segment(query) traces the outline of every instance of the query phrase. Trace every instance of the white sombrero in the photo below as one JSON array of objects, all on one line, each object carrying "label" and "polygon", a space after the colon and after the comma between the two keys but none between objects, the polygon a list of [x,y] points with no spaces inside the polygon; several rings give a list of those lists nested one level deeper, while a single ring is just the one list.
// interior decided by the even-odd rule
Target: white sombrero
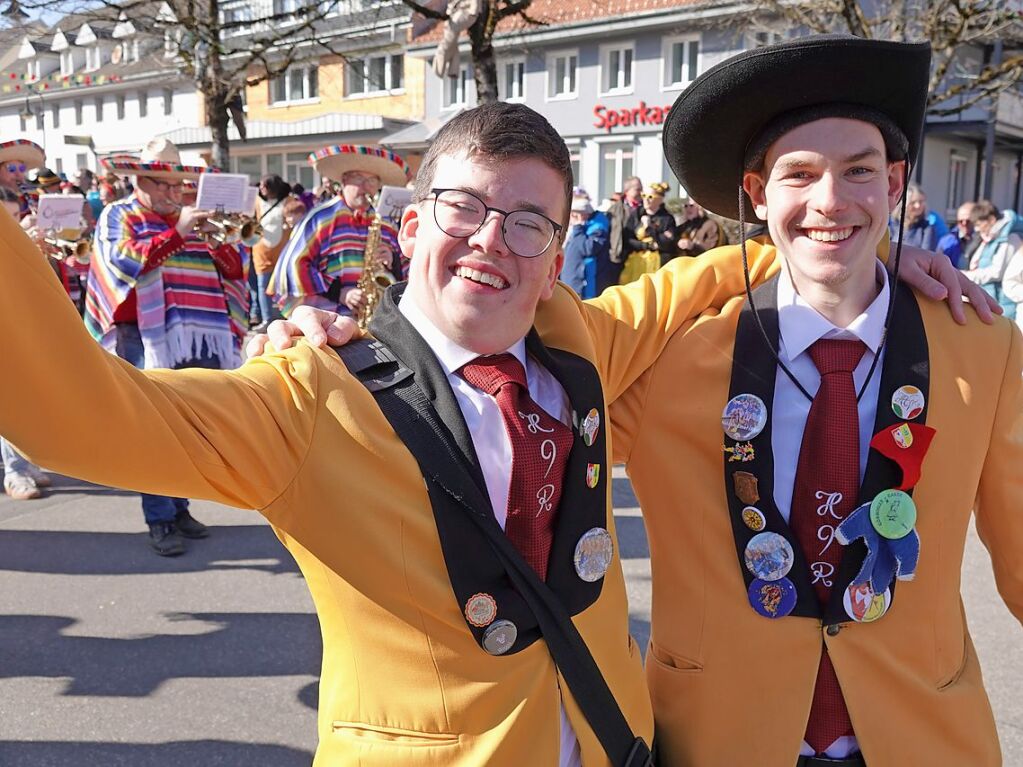
[{"label": "white sombrero", "polygon": [[27,169],[43,167],[45,160],[45,152],[39,145],[31,141],[23,139],[16,139],[11,141],[0,142],[0,162],[18,161],[24,163]]},{"label": "white sombrero", "polygon": [[103,159],[101,163],[105,169],[120,175],[134,175],[162,179],[177,180],[194,179],[203,173],[213,170],[204,166],[188,166],[180,164],[180,155],[176,146],[167,139],[161,138],[150,141],[137,159],[119,155]]},{"label": "white sombrero", "polygon": [[344,173],[354,171],[372,174],[379,177],[382,185],[405,187],[411,176],[411,169],[400,156],[382,148],[360,145],[333,145],[316,151],[309,156],[310,163],[314,165],[319,174],[335,181],[340,181]]}]

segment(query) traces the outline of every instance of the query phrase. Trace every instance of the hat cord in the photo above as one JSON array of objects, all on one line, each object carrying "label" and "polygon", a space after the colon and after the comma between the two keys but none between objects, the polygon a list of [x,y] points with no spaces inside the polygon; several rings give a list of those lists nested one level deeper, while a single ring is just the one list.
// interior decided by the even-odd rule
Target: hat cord
[{"label": "hat cord", "polygon": [[[855,399],[859,403],[874,373],[886,345],[891,321],[893,317],[897,292],[894,288],[898,279],[904,234],[904,225],[907,202],[907,191],[910,173],[910,164],[908,159],[904,168],[903,191],[901,199],[898,238],[896,245],[895,259],[891,283],[889,305],[877,354],[875,354],[867,375]],[[791,370],[783,363],[767,333],[754,302],[745,243],[746,239],[745,211],[745,192],[740,184],[738,190],[740,238],[740,243],[747,300],[761,335],[777,364],[807,400],[812,402],[813,398]]]}]

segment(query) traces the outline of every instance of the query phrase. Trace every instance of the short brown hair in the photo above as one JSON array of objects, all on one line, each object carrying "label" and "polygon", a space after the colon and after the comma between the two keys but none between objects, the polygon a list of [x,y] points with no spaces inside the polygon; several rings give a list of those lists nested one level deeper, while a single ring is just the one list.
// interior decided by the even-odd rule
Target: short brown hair
[{"label": "short brown hair", "polygon": [[440,156],[464,152],[471,158],[490,160],[539,159],[562,177],[564,182],[564,209],[562,225],[567,227],[568,217],[574,184],[568,148],[560,135],[542,115],[525,105],[496,102],[482,105],[456,115],[441,129],[424,157],[416,177],[412,200],[419,202],[427,198],[432,187],[437,161]]},{"label": "short brown hair", "polygon": [[979,221],[991,218],[1000,218],[1001,214],[998,208],[990,200],[979,200],[974,204],[970,214],[971,221],[975,223]]},{"label": "short brown hair", "polygon": [[306,213],[307,209],[306,205],[299,198],[292,196],[288,196],[283,203],[282,214],[285,215],[289,215],[289,214],[302,216]]}]

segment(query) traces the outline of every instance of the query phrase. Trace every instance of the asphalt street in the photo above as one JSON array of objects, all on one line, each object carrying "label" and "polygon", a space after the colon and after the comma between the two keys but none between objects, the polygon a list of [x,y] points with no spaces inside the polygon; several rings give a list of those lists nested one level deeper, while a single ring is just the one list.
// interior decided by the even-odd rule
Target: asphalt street
[{"label": "asphalt street", "polygon": [[[309,595],[293,561],[258,515],[203,502],[193,504],[194,515],[216,528],[208,540],[191,542],[187,555],[174,559],[159,558],[148,550],[137,497],[59,477],[49,497],[35,502],[15,502],[0,496],[0,767],[163,767],[171,765],[270,767],[306,767],[316,743],[316,709],[320,638]],[[999,727],[1006,765],[1023,767],[1023,634],[995,592],[987,553],[971,531],[963,574],[964,600]],[[616,469],[614,487],[619,544],[628,581],[633,632],[644,647],[649,633],[650,570],[643,524],[627,479]]]}]

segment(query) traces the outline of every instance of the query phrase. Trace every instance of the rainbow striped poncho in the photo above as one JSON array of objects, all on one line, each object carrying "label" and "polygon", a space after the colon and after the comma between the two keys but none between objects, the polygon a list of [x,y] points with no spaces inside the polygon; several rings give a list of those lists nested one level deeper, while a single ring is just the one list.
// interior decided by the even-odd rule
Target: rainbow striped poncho
[{"label": "rainbow striped poncho", "polygon": [[[272,294],[286,315],[305,298],[325,294],[335,280],[340,280],[342,288],[356,285],[364,269],[364,253],[367,237],[368,223],[357,217],[340,196],[312,209],[294,230],[275,267],[268,285],[268,293]],[[399,252],[396,231],[385,222],[381,229],[381,241],[391,246],[395,253]],[[323,308],[340,309],[347,314],[347,308],[323,304]]]},{"label": "rainbow striped poncho", "polygon": [[[241,362],[241,345],[247,331],[249,294],[245,279],[222,279],[204,241],[191,234],[183,240],[172,236],[160,266],[144,272],[148,241],[171,230],[175,223],[143,206],[136,196],[109,204],[102,212],[96,227],[87,288],[85,321],[90,333],[107,349],[113,352],[115,345],[114,313],[134,289],[137,297],[139,331],[144,345],[146,368],[169,368],[199,356],[204,345],[209,352],[219,357],[222,369],[237,367]],[[244,248],[239,248],[244,274],[247,267],[248,254]]]}]

